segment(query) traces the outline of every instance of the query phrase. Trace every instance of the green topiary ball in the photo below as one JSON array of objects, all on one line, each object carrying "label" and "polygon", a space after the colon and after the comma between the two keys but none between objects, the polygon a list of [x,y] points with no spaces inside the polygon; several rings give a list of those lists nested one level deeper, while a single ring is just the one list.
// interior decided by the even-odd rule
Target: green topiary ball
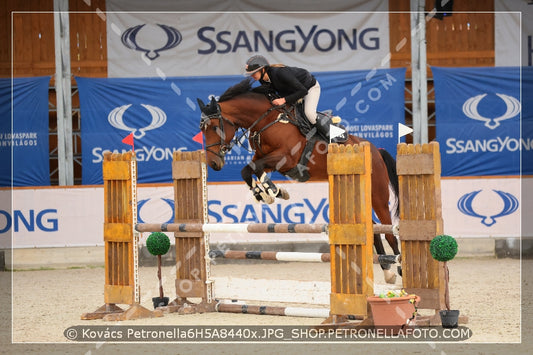
[{"label": "green topiary ball", "polygon": [[170,245],[170,240],[167,235],[161,232],[154,232],[147,238],[146,245],[149,252],[153,255],[163,255],[169,251]]},{"label": "green topiary ball", "polygon": [[439,235],[432,239],[430,243],[430,252],[434,259],[438,261],[445,262],[453,259],[457,253],[458,247],[456,240],[452,236],[446,235]]}]

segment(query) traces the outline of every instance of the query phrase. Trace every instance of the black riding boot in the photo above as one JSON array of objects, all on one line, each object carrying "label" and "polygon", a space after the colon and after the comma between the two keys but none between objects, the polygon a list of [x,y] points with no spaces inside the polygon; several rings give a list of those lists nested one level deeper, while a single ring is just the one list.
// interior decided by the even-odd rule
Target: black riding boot
[{"label": "black riding boot", "polygon": [[[342,143],[346,142],[348,138],[348,134],[344,126],[340,125],[340,121],[336,123],[332,116],[319,116],[317,119],[316,127],[321,136],[328,142],[335,143]],[[339,130],[337,134],[332,138],[330,138],[330,130],[335,130],[335,129]],[[333,126],[334,128],[329,127]]]}]

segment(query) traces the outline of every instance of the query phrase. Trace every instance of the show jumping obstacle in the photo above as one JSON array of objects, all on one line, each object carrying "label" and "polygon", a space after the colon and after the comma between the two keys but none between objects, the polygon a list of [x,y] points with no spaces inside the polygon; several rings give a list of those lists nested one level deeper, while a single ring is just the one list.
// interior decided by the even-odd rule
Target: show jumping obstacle
[{"label": "show jumping obstacle", "polygon": [[[175,219],[173,224],[135,224],[136,231],[174,231],[176,243],[176,299],[167,307],[157,308],[163,311],[185,313],[215,311],[216,305],[210,273],[209,232],[221,231],[261,233],[270,232],[280,233],[309,232],[321,233],[327,229],[329,236],[331,267],[331,285],[329,317],[327,322],[337,324],[346,320],[346,316],[371,322],[371,314],[366,298],[374,295],[373,272],[373,233],[391,232],[394,227],[373,225],[371,205],[371,169],[370,146],[364,143],[355,146],[330,145],[328,153],[330,224],[326,227],[322,225],[276,225],[268,224],[250,225],[207,224],[207,194],[205,153],[201,151],[193,152],[175,152],[172,169],[175,207]],[[397,166],[400,184],[400,237],[402,248],[403,288],[422,297],[419,308],[435,309],[435,315],[418,319],[421,325],[441,324],[437,311],[444,308],[444,277],[439,263],[432,258],[429,249],[429,240],[442,232],[440,189],[440,156],[437,142],[419,146],[402,144],[398,145]],[[111,229],[105,221],[104,236],[106,243],[106,279],[104,308],[116,313],[115,304],[127,304],[137,308],[139,301],[129,294],[139,286],[131,282],[131,273],[135,274],[136,262],[123,262],[119,268],[107,263],[117,255],[132,254],[131,248],[138,238],[131,226]],[[127,180],[131,172],[126,161],[133,156],[125,154],[121,159],[104,160],[104,187],[106,210],[108,205],[118,204],[120,208],[113,212],[117,215],[132,213],[123,211],[135,209],[134,199],[121,184],[107,180],[112,177]],[[126,280],[124,292],[114,292],[115,298],[108,295],[108,276],[115,269]],[[107,246],[111,231],[120,232],[120,242],[127,243],[128,253],[117,251]],[[104,319],[132,319],[126,311],[119,315],[105,316]],[[236,311],[240,305],[219,305],[218,310]],[[246,306],[247,310],[255,310],[254,306]],[[257,306],[259,315],[264,307]],[[105,171],[114,171],[113,176]],[[191,298],[200,299],[194,303]]]},{"label": "show jumping obstacle", "polygon": [[[430,241],[436,236],[443,233],[443,227],[441,193],[441,168],[439,146],[436,141],[425,145],[412,145],[400,144],[397,148],[397,170],[399,178],[400,197],[400,220],[402,264],[402,278],[403,286],[408,293],[420,296],[421,300],[418,305],[418,309],[435,309],[435,315],[417,320],[417,324],[424,325],[441,325],[438,310],[445,309],[444,292],[444,273],[442,263],[433,259],[429,250]],[[466,323],[466,317],[462,320]]]},{"label": "show jumping obstacle", "polygon": [[[131,319],[162,316],[161,310],[151,311],[140,305],[140,289],[138,281],[138,233],[133,229],[137,222],[137,209],[132,207],[137,205],[137,165],[132,153],[114,154],[108,152],[104,154],[103,169],[104,191],[104,218],[105,268],[104,305],[94,312],[82,314],[81,319],[97,319],[104,318],[108,320]],[[125,311],[115,304],[125,304],[131,306]]]}]

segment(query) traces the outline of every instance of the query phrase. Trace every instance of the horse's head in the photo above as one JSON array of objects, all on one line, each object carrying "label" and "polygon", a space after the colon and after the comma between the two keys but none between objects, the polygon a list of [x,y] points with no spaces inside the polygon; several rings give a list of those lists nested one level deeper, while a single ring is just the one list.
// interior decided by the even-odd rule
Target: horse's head
[{"label": "horse's head", "polygon": [[200,128],[206,138],[207,164],[217,171],[222,169],[224,165],[224,159],[226,154],[232,147],[232,140],[237,130],[236,126],[234,123],[223,116],[219,105],[215,98],[213,97],[208,105],[205,105],[201,99],[197,99],[201,112]]}]

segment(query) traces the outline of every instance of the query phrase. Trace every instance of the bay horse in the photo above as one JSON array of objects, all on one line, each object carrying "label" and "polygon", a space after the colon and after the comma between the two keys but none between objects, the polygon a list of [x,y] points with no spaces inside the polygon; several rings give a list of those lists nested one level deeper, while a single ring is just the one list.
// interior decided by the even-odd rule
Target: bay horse
[{"label": "bay horse", "polygon": [[[252,79],[248,78],[226,90],[216,102],[214,96],[207,105],[197,98],[201,111],[200,128],[205,136],[207,164],[216,171],[222,170],[225,162],[225,156],[239,140],[236,136],[240,129],[248,133],[248,138],[254,153],[252,159],[241,171],[242,177],[258,201],[272,203],[276,197],[286,199],[290,198],[288,192],[272,182],[266,173],[276,171],[299,181],[327,181],[327,142],[318,140],[308,144],[310,135],[304,136],[296,125],[286,121],[292,121],[287,115],[287,109],[283,106],[273,106],[262,86],[252,88]],[[371,198],[374,211],[382,224],[392,224],[389,208],[389,184],[397,201],[398,196],[398,180],[394,159],[389,153],[371,144],[372,174],[371,178],[372,192]],[[390,265],[381,264],[387,283],[394,283],[397,275],[390,269]],[[395,255],[400,254],[397,240],[393,234],[386,234],[386,238]],[[374,245],[377,254],[386,254],[379,234],[374,234]],[[358,144],[366,140],[350,134],[345,144]],[[394,213],[397,217],[399,205],[396,201]],[[308,159],[302,164],[302,155],[306,155]],[[253,174],[260,180],[255,182]]]}]

